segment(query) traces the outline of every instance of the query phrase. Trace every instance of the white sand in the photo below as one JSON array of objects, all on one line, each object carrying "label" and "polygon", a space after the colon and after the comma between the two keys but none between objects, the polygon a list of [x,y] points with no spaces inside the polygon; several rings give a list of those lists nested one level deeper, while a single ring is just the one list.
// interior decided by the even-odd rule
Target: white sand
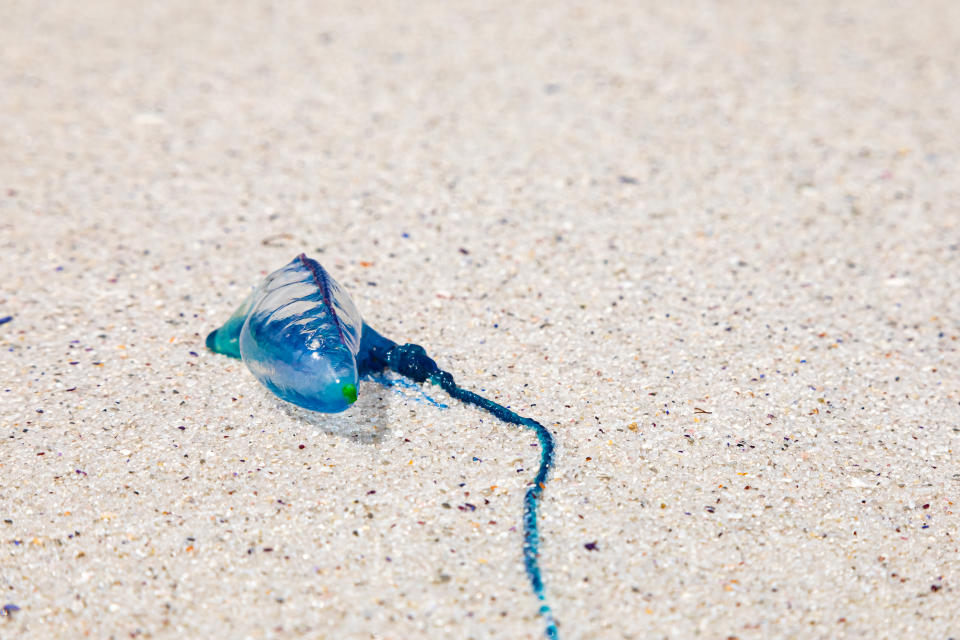
[{"label": "white sand", "polygon": [[905,3],[689,3],[678,9],[611,4],[422,2],[405,5],[203,3],[7,2],[0,24],[0,315],[14,318],[0,327],[0,601],[21,607],[0,622],[1,638],[542,638],[543,630],[521,561],[520,500],[538,458],[532,435],[455,404],[441,411],[411,395],[364,382],[356,409],[320,419],[281,405],[238,363],[204,352],[203,336],[227,317],[251,284],[304,249],[349,289],[367,321],[393,339],[422,343],[461,382],[544,422],[558,437],[558,459],[542,508],[542,566],[562,638],[945,638],[960,634],[960,368],[960,8],[945,2]]}]

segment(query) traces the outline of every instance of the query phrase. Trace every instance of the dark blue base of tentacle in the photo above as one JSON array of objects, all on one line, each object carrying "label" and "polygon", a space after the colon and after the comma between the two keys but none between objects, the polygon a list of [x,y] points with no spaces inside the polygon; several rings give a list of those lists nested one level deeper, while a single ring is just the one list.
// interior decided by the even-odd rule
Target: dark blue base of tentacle
[{"label": "dark blue base of tentacle", "polygon": [[538,508],[549,472],[554,460],[554,442],[551,433],[541,424],[531,419],[523,417],[501,405],[457,386],[452,375],[438,367],[421,346],[413,344],[398,345],[364,324],[358,366],[361,374],[374,372],[388,368],[419,383],[428,381],[439,386],[452,397],[483,409],[505,422],[533,429],[537,436],[541,451],[539,470],[532,484],[525,493],[523,519],[524,541],[523,553],[525,567],[534,593],[542,604],[539,611],[546,621],[545,635],[551,640],[558,639],[558,629],[551,609],[546,603],[544,585],[538,559],[539,549]]},{"label": "dark blue base of tentacle", "polygon": [[358,375],[362,376],[380,372],[389,367],[387,360],[387,354],[398,344],[381,335],[367,324],[365,322],[362,327],[360,348],[357,357]]}]

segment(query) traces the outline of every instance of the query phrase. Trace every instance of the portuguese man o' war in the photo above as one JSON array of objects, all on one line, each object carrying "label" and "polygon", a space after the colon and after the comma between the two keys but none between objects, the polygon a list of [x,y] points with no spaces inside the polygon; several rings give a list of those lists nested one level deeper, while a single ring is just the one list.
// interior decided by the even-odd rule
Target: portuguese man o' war
[{"label": "portuguese man o' war", "polygon": [[539,470],[523,496],[523,560],[532,589],[540,604],[539,611],[546,622],[546,638],[557,639],[558,630],[551,608],[547,605],[544,585],[539,564],[538,506],[554,459],[554,442],[551,433],[540,423],[521,416],[503,406],[456,385],[451,374],[439,368],[420,345],[397,343],[384,337],[364,322],[347,293],[318,262],[302,254],[285,266],[269,275],[246,299],[223,326],[207,335],[206,345],[212,351],[243,360],[258,381],[282,399],[309,410],[332,413],[344,411],[356,401],[359,379],[388,369],[419,383],[429,382],[440,387],[452,397],[485,410],[505,422],[532,429],[538,438],[541,454]]},{"label": "portuguese man o' war", "polygon": [[247,298],[221,328],[211,332],[207,338],[207,347],[216,352],[242,359],[259,382],[284,400],[313,411],[338,412],[345,410],[356,400],[358,379],[357,359],[363,321],[346,292],[331,278],[319,263],[301,255],[286,266],[270,274]]}]

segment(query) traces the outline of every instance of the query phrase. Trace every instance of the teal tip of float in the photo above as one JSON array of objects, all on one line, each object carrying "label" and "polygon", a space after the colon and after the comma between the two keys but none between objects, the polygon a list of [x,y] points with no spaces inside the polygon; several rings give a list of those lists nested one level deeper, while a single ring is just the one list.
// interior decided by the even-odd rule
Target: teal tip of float
[{"label": "teal tip of float", "polygon": [[208,335],[205,342],[206,346],[210,351],[230,357],[240,359],[239,342],[238,337],[231,338],[220,330],[223,328],[212,331]]},{"label": "teal tip of float", "polygon": [[357,401],[358,394],[356,385],[350,383],[346,383],[341,388],[341,393],[348,403],[352,404]]}]

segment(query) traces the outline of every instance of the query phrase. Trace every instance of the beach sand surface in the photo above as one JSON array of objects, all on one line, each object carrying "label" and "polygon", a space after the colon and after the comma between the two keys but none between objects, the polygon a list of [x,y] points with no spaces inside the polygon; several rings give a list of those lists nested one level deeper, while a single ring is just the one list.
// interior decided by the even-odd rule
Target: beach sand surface
[{"label": "beach sand surface", "polygon": [[261,387],[242,363],[205,351],[204,340],[264,276],[303,252],[319,260],[350,293],[367,322],[395,341],[419,343],[463,385],[547,425],[558,449],[540,511],[541,570],[562,639],[950,638],[960,636],[960,10],[955,2],[598,3],[109,2],[5,2],[0,33],[0,319],[0,430],[0,608],[0,638],[544,638],[544,626],[522,562],[522,500],[540,457],[534,434],[458,404],[436,388],[361,383],[358,404],[340,415],[313,415],[285,404]]}]

